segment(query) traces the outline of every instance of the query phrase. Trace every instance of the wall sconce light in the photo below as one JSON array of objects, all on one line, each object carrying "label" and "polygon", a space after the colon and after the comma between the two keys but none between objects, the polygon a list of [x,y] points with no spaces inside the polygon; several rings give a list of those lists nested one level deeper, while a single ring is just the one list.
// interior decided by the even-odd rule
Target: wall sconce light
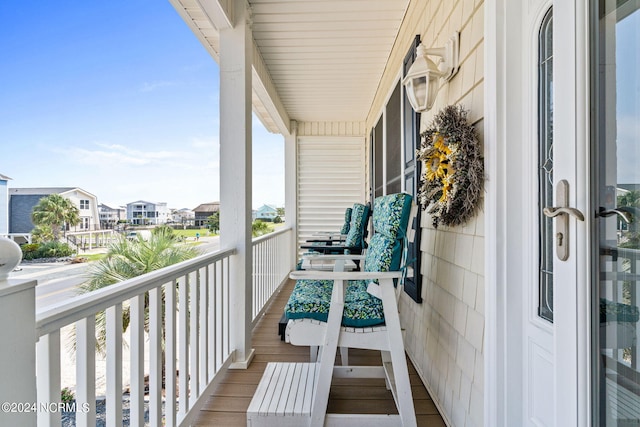
[{"label": "wall sconce light", "polygon": [[[455,32],[446,43],[444,47],[426,49],[422,43],[416,48],[416,57],[406,76],[402,82],[406,89],[407,96],[414,110],[419,113],[427,111],[432,107],[438,91],[439,79],[441,78],[448,82],[457,72],[459,67],[459,32]],[[427,57],[430,55],[440,57],[439,63],[437,64]]]}]

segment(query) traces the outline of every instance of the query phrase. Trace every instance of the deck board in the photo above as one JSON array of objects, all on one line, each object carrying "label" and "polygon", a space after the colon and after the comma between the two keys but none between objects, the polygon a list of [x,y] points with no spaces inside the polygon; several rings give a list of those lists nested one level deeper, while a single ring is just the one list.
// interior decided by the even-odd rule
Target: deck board
[{"label": "deck board", "polygon": [[[246,426],[246,411],[268,362],[309,362],[309,349],[305,347],[296,347],[281,341],[278,332],[278,321],[293,287],[293,281],[288,281],[253,331],[252,342],[255,352],[255,357],[247,370],[229,370],[215,389],[197,418],[195,426],[215,426],[242,427]],[[328,408],[329,412],[340,413],[359,413],[364,411],[374,413],[397,413],[391,392],[387,390],[383,379],[335,379],[332,383]],[[407,361],[418,425],[424,427],[446,427],[434,404],[411,363]],[[380,363],[379,352],[373,351],[351,349],[349,355],[351,364],[371,365]]]}]

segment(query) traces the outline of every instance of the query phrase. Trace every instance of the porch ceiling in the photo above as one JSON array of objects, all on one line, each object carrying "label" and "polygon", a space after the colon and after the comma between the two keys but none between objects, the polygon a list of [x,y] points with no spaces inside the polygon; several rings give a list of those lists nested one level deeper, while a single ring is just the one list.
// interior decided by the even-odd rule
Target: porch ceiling
[{"label": "porch ceiling", "polygon": [[[280,104],[287,114],[279,120],[316,121],[363,121],[368,113],[407,7],[408,0],[249,0],[252,16],[252,27],[255,46],[260,57],[255,60],[254,70],[254,110],[270,130],[275,131],[278,119],[273,117]],[[219,61],[219,29],[222,15],[229,15],[229,0],[170,0],[215,59]],[[270,94],[271,100],[267,100],[256,88],[255,78],[262,74],[255,72],[262,64],[265,69],[267,82],[257,82],[263,93],[272,85],[276,94]]]}]

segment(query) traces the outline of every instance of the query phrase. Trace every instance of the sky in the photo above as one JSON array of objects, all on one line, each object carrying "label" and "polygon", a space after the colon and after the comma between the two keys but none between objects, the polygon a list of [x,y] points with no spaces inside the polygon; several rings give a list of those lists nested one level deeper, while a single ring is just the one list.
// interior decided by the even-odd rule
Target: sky
[{"label": "sky", "polygon": [[637,163],[640,156],[638,149],[638,135],[640,135],[640,90],[640,81],[638,77],[640,70],[639,54],[629,54],[629,52],[637,52],[640,41],[640,9],[636,11],[616,24],[616,79],[617,91],[616,102],[617,134],[617,160],[618,166],[617,173],[618,183],[625,184],[640,184],[640,173]]},{"label": "sky", "polygon": [[[194,208],[199,204],[219,200],[219,67],[167,0],[121,0],[99,1],[61,0],[1,0],[0,5],[0,174],[10,177],[9,188],[40,187],[79,187],[95,195],[100,203],[120,206],[134,201],[167,202],[170,208]],[[253,207],[264,204],[284,206],[284,138],[280,135],[268,133],[254,115],[253,126]]]}]

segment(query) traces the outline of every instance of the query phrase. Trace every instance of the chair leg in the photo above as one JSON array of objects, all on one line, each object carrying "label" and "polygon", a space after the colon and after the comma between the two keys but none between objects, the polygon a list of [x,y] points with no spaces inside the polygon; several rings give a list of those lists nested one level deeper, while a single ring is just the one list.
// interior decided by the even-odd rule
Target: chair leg
[{"label": "chair leg", "polygon": [[[388,351],[381,351],[381,357],[383,365],[384,366],[387,362],[392,362],[390,352]],[[389,382],[387,377],[385,377],[385,385],[387,390],[391,390],[391,385]]]},{"label": "chair leg", "polygon": [[340,347],[341,363],[342,366],[347,366],[349,365],[348,356],[348,347]]},{"label": "chair leg", "polygon": [[319,367],[316,372],[316,388],[311,413],[310,427],[322,427],[324,424],[329,397],[330,388],[336,357],[343,313],[344,309],[344,304],[343,289],[346,283],[339,280],[335,280],[333,285],[331,301],[320,358]]},{"label": "chair leg", "polygon": [[410,385],[407,365],[398,312],[395,302],[395,294],[392,280],[382,281],[381,279],[380,283],[385,319],[387,326],[387,335],[389,352],[395,381],[395,390],[396,400],[403,427],[415,427],[417,424]]}]

